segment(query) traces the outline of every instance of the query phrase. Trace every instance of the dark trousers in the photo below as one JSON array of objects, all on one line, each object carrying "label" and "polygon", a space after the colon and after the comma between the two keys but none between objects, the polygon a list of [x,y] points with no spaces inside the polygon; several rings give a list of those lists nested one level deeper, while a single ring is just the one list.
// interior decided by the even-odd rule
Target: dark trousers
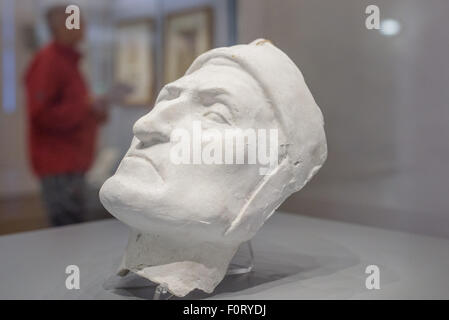
[{"label": "dark trousers", "polygon": [[78,223],[85,221],[86,202],[85,199],[85,186],[86,186],[84,173],[67,173],[43,177],[41,180],[42,193],[50,221],[53,226],[60,226],[69,224]]}]

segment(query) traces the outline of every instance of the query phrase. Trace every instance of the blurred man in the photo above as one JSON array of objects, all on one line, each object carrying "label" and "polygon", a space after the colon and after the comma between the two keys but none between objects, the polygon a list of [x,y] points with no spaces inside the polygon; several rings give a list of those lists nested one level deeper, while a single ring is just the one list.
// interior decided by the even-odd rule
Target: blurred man
[{"label": "blurred man", "polygon": [[104,99],[95,100],[90,97],[87,85],[79,69],[80,54],[77,50],[77,46],[83,39],[85,26],[82,21],[79,29],[68,30],[65,25],[65,20],[69,15],[65,13],[65,6],[54,6],[49,9],[46,16],[48,25],[53,41],[37,53],[27,71],[25,77],[29,126],[29,142],[31,161],[34,173],[40,178],[43,196],[52,225],[57,226],[85,221],[85,202],[84,198],[85,180],[85,173],[91,165],[94,155],[98,124],[106,119],[106,103]]}]

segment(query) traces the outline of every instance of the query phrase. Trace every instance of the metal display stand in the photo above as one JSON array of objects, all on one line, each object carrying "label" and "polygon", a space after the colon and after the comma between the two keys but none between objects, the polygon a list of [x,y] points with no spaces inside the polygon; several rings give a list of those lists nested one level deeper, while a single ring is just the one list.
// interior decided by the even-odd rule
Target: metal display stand
[{"label": "metal display stand", "polygon": [[[153,298],[153,300],[167,300],[171,298],[173,296],[172,294],[168,294],[169,292],[167,287],[164,283],[164,285],[161,284],[156,287],[155,292]],[[161,298],[162,296],[162,299]]]},{"label": "metal display stand", "polygon": [[[134,274],[131,272],[126,272],[122,274],[112,276],[105,282],[103,286],[106,290],[152,287],[156,285],[155,284]],[[236,262],[232,261],[226,273],[226,276],[231,275],[238,275],[250,273],[253,269],[254,265],[254,254],[250,240],[241,245],[238,251],[247,257],[247,261],[241,262]],[[174,296],[169,292],[166,283],[157,285],[153,296],[153,300],[167,300]],[[127,283],[124,281],[126,277],[130,278],[135,277]],[[249,252],[244,253],[245,249]]]}]

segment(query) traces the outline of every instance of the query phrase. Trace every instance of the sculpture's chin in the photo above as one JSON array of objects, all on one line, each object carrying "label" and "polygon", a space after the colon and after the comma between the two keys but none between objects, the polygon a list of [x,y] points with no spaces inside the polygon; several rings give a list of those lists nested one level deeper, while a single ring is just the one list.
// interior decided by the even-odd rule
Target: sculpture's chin
[{"label": "sculpture's chin", "polygon": [[133,192],[135,198],[135,191],[129,190],[129,186],[124,185],[123,181],[115,176],[113,176],[107,180],[100,189],[99,196],[101,202],[107,211],[116,218],[124,223],[133,227],[138,224],[142,225],[144,216],[139,211],[133,203]]},{"label": "sculpture's chin", "polygon": [[154,229],[154,225],[148,215],[144,214],[145,204],[142,200],[143,196],[139,195],[143,191],[133,188],[133,183],[127,183],[126,180],[121,177],[114,175],[105,182],[101,188],[99,194],[100,201],[108,212],[116,218],[131,227],[142,231],[143,232],[149,232]]},{"label": "sculpture's chin", "polygon": [[161,232],[162,229],[165,234],[176,234],[187,227],[199,238],[215,240],[223,240],[224,231],[229,227],[229,221],[218,218],[223,216],[215,212],[205,215],[206,217],[200,215],[187,206],[183,206],[175,201],[167,202],[164,197],[159,194],[146,194],[144,191],[136,189],[128,179],[115,175],[108,179],[103,185],[99,193],[100,201],[109,213],[119,220],[132,228],[144,233],[152,234]]}]

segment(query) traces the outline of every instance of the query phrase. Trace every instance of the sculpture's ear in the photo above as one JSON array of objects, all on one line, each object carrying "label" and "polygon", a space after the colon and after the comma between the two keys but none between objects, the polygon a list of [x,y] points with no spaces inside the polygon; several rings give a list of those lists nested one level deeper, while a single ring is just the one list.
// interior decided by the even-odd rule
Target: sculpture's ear
[{"label": "sculpture's ear", "polygon": [[251,196],[242,208],[238,215],[224,233],[225,237],[248,240],[256,233],[263,224],[274,212],[291,193],[293,193],[291,181],[293,177],[287,155],[281,162],[270,174],[265,176],[253,191]]}]

